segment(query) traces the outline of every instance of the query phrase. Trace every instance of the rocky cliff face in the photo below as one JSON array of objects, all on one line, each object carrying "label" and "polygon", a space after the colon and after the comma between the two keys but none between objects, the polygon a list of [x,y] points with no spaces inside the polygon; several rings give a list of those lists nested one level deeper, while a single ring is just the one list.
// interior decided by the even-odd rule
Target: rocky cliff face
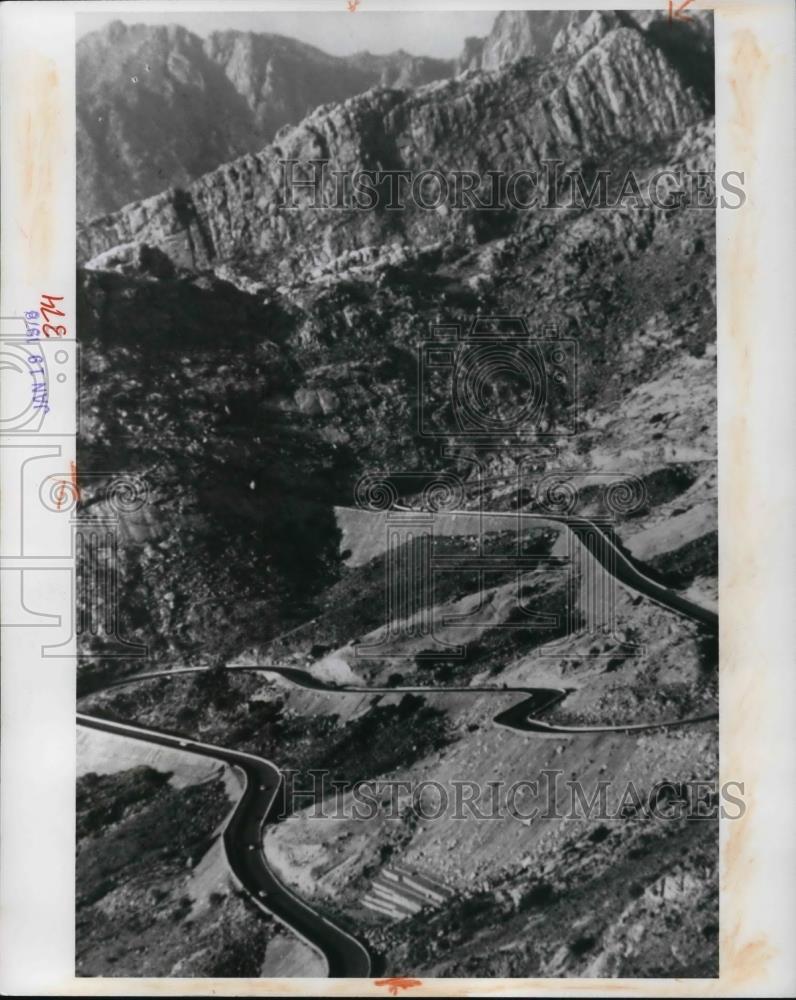
[{"label": "rocky cliff face", "polygon": [[[331,170],[475,171],[539,170],[543,161],[562,160],[568,168],[596,158],[607,166],[629,153],[638,164],[689,126],[709,116],[712,96],[707,82],[682,72],[682,54],[652,32],[609,16],[593,15],[581,24],[575,17],[549,43],[554,52],[544,59],[531,57],[514,62],[501,72],[469,74],[414,90],[378,89],[331,107],[320,107],[296,127],[283,129],[270,147],[225,165],[179,190],[170,190],[85,226],[78,235],[78,255],[84,261],[122,243],[139,242],[155,243],[181,264],[199,267],[233,259],[270,259],[287,279],[306,267],[307,255],[322,265],[347,252],[386,241],[430,243],[469,223],[466,213],[442,205],[432,212],[408,203],[406,211],[320,209],[308,205],[307,191],[286,191],[284,160],[329,159]],[[328,204],[333,198],[330,180],[323,192]]]},{"label": "rocky cliff face", "polygon": [[573,21],[577,22],[586,16],[565,11],[532,12],[528,11],[501,11],[496,19],[492,30],[485,40],[481,51],[480,68],[487,70],[496,70],[520,58],[529,56],[546,57],[552,50],[554,40],[560,31]]},{"label": "rocky cliff face", "polygon": [[684,41],[693,51],[700,48],[705,55],[704,45],[712,45],[712,15],[708,12],[695,12],[690,22],[670,22],[665,11],[614,12],[610,11],[551,11],[539,12],[506,10],[499,13],[488,36],[482,39],[468,38],[457,62],[457,73],[472,69],[497,70],[521,58],[531,56],[543,59],[553,52],[565,50],[572,54],[580,54],[609,29],[624,26],[651,32],[664,44],[673,38]]},{"label": "rocky cliff face", "polygon": [[340,102],[375,85],[413,87],[450,75],[453,63],[396,52],[380,57],[366,52],[339,59],[294,39],[277,35],[230,31],[212,33],[205,41],[180,26],[157,27],[116,22],[81,39],[77,45],[78,143],[78,218],[88,219],[153,194],[170,185],[185,185],[201,174],[244,153],[258,151],[284,124],[297,122],[321,103]]},{"label": "rocky cliff face", "polygon": [[479,69],[481,65],[481,56],[485,39],[481,37],[471,36],[466,38],[461,52],[456,61],[455,68],[455,76],[472,69]]},{"label": "rocky cliff face", "polygon": [[258,136],[272,137],[281,126],[299,121],[320,104],[338,103],[373,86],[396,87],[414,87],[451,75],[452,65],[449,61],[414,56],[402,51],[380,56],[365,52],[342,58],[331,56],[315,48],[284,36],[227,31],[212,33],[204,44],[205,52],[212,61],[220,66],[251,111]]},{"label": "rocky cliff face", "polygon": [[208,58],[198,37],[178,25],[165,27],[127,26],[118,21],[79,40],[76,53],[78,218],[87,219],[175,184],[186,184],[199,174],[251,147],[250,118],[244,101],[218,65]]}]

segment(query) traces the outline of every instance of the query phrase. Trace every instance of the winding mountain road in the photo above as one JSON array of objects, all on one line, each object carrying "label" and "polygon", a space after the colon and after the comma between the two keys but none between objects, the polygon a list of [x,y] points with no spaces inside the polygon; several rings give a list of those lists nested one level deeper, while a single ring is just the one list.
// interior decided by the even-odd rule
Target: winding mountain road
[{"label": "winding mountain road", "polygon": [[[302,669],[249,664],[228,666],[224,669],[231,673],[240,672],[269,673],[281,676],[297,686],[316,691],[334,694],[395,694],[406,693],[432,695],[459,693],[504,695],[520,693],[528,697],[496,715],[493,720],[497,725],[517,731],[548,735],[576,735],[580,733],[624,733],[673,728],[718,718],[718,712],[680,719],[628,724],[596,724],[581,726],[550,724],[531,718],[531,713],[537,714],[550,708],[564,699],[574,689],[550,687],[465,685],[439,686],[402,685],[398,686],[344,685],[325,681]],[[168,670],[141,673],[113,681],[98,690],[105,690],[150,680],[206,673],[210,670],[206,667],[181,667]]]},{"label": "winding mountain road", "polygon": [[[245,776],[245,788],[224,830],[224,847],[231,871],[258,908],[277,918],[326,959],[329,977],[369,977],[373,970],[370,954],[358,940],[307,905],[280,882],[269,867],[264,851],[264,828],[281,806],[282,773],[272,762],[248,753],[224,748],[166,732],[78,713],[78,725],[221,760],[241,770]],[[570,689],[515,686],[500,687],[479,685],[446,687],[341,685],[329,683],[301,669],[266,665],[232,665],[226,670],[273,673],[302,688],[329,693],[387,694],[420,693],[427,695],[458,693],[525,694],[524,699],[493,717],[495,724],[518,731],[553,736],[586,733],[631,732],[680,726],[717,719],[717,712],[679,720],[637,724],[572,726],[547,724],[532,717],[565,699]],[[584,533],[600,542],[587,550],[617,580],[638,593],[715,631],[718,627],[718,615],[649,578],[596,524],[584,518],[519,513],[522,518],[563,524],[577,536]],[[186,667],[133,675],[107,684],[107,689],[153,679],[206,672],[208,667]],[[481,512],[486,515],[519,518],[516,512]],[[479,511],[445,511],[446,514],[471,515]],[[394,509],[409,511],[397,504]]]},{"label": "winding mountain road", "polygon": [[[272,762],[250,753],[228,749],[180,735],[77,713],[77,723],[82,726],[220,760],[241,770],[245,777],[245,788],[224,830],[224,846],[229,866],[235,878],[259,909],[274,916],[324,957],[330,977],[369,977],[372,971],[372,960],[367,950],[358,940],[314,910],[283,885],[269,868],[264,849],[264,828],[281,808],[282,772]],[[549,736],[602,732],[629,732],[674,727],[716,718],[718,713],[676,721],[618,726],[563,726],[546,724],[530,717],[532,712],[539,713],[565,698],[569,690],[557,688],[462,686],[435,688],[412,686],[383,687],[332,685],[300,669],[245,665],[226,668],[231,671],[274,673],[301,687],[329,693],[458,693],[527,694],[526,698],[495,716],[493,721],[502,727]],[[207,672],[207,668],[196,667],[140,674],[111,683],[108,688],[154,679]]]},{"label": "winding mountain road", "polygon": [[372,972],[370,954],[358,940],[312,909],[283,885],[269,868],[263,847],[263,828],[281,807],[280,792],[283,778],[278,768],[268,760],[245,752],[231,750],[158,730],[112,721],[78,713],[77,722],[82,726],[220,760],[241,770],[245,776],[244,791],[227,823],[223,838],[227,860],[236,880],[248,893],[258,908],[274,916],[325,958],[330,977],[369,977]]},{"label": "winding mountain road", "polygon": [[[600,544],[588,552],[608,571],[612,577],[639,594],[666,608],[700,623],[715,631],[718,631],[718,614],[714,611],[704,607],[650,578],[634,560],[606,534],[600,526],[585,517],[579,516],[528,513],[523,511],[455,510],[444,509],[444,515],[499,517],[510,518],[516,523],[522,520],[562,524],[579,538],[584,535],[598,539]],[[397,504],[391,509],[404,513],[435,513]]]}]

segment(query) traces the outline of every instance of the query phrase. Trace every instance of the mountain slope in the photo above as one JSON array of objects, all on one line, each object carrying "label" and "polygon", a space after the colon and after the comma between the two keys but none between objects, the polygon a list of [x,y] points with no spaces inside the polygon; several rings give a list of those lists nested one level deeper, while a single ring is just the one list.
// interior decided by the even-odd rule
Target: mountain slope
[{"label": "mountain slope", "polygon": [[[634,168],[640,180],[662,168],[712,170],[712,130],[709,95],[687,79],[646,30],[600,18],[567,24],[554,55],[409,91],[377,90],[316,111],[265,150],[84,227],[80,236],[86,350],[109,375],[88,387],[82,415],[83,468],[104,467],[103,440],[146,476],[158,464],[142,445],[152,427],[178,428],[176,455],[190,454],[189,478],[214,484],[211,497],[191,497],[192,510],[250,508],[268,468],[280,493],[349,504],[357,477],[368,468],[437,469],[439,441],[418,435],[419,411],[444,428],[446,383],[418,384],[417,349],[440,319],[470,324],[475,315],[514,314],[578,340],[580,371],[577,385],[550,391],[546,430],[571,425],[549,470],[612,469],[644,477],[651,500],[642,517],[629,518],[621,531],[668,572],[677,572],[675,552],[690,545],[709,553],[715,528],[715,479],[708,464],[715,454],[714,241],[711,213],[695,211],[688,196],[670,210],[636,206],[558,211],[346,211],[279,204],[278,159],[328,155],[335,167],[529,168],[546,157],[565,156],[567,166]],[[667,549],[654,519],[693,508],[696,512]],[[711,561],[692,560],[675,585],[710,588]],[[216,338],[233,359],[219,376],[210,348]],[[167,494],[176,495],[187,468],[167,468]],[[490,472],[505,473],[509,447],[489,458]],[[132,329],[142,356],[135,369],[124,339]],[[164,326],[181,334],[155,343],[147,332]],[[281,610],[261,633],[277,631],[287,622]],[[230,534],[260,530],[233,517]],[[206,449],[186,448],[199,427]],[[213,535],[213,521],[186,523]],[[668,380],[684,389],[675,403]],[[252,363],[240,356],[249,345],[256,351]],[[170,376],[179,369],[189,373],[188,382]],[[167,374],[153,382],[151,364]],[[180,641],[191,649],[190,625]],[[256,600],[256,586],[238,601]],[[113,324],[113,343],[100,333]],[[262,559],[273,557],[265,538]],[[93,426],[94,414],[111,425]],[[286,586],[295,605],[304,602]]]},{"label": "mountain slope", "polygon": [[660,43],[683,44],[694,52],[699,49],[704,57],[712,44],[712,14],[704,11],[694,11],[689,22],[671,22],[665,11],[545,11],[504,10],[498,13],[490,33],[484,38],[468,38],[456,63],[457,74],[471,69],[498,70],[519,59],[530,56],[543,58],[563,49],[579,53],[607,30],[622,26],[642,29],[655,35]]},{"label": "mountain slope", "polygon": [[[469,226],[511,226],[525,214],[451,209],[448,204],[436,211],[420,209],[408,198],[405,211],[393,211],[380,203],[371,211],[335,207],[325,210],[309,204],[306,190],[286,189],[284,160],[329,159],[331,170],[356,171],[398,170],[487,171],[539,170],[543,162],[560,159],[571,169],[589,159],[607,167],[631,155],[635,166],[652,161],[650,155],[689,126],[709,118],[712,97],[707,88],[683,73],[678,59],[649,31],[603,19],[589,19],[580,29],[570,29],[569,43],[547,58],[518,60],[498,73],[476,73],[410,91],[378,89],[330,107],[319,108],[297,126],[282,131],[272,146],[223,166],[180,190],[170,190],[81,228],[78,235],[78,258],[85,261],[120,243],[145,242],[159,245],[180,264],[199,267],[231,259],[269,259],[287,279],[305,271],[308,257],[320,264],[348,251],[390,242],[430,243]],[[332,178],[327,178],[323,197],[333,199]]]},{"label": "mountain slope", "polygon": [[[150,647],[150,666],[255,662],[306,670],[315,679],[395,690],[356,692],[294,684],[284,676],[217,670],[98,690],[136,662],[106,659],[100,633],[81,642],[80,689],[87,710],[247,749],[298,773],[295,788],[308,788],[311,770],[326,767],[336,780],[477,782],[485,797],[498,778],[521,782],[553,771],[591,797],[608,781],[613,809],[631,781],[641,798],[610,817],[522,815],[545,796],[528,793],[488,824],[474,812],[319,820],[304,800],[266,835],[267,855],[282,879],[327,916],[363,939],[389,975],[712,976],[718,965],[717,825],[648,815],[665,785],[680,800],[684,783],[717,778],[717,638],[710,630],[626,587],[596,586],[583,541],[572,550],[563,529],[513,532],[511,518],[487,518],[476,538],[476,517],[443,509],[434,516],[434,555],[455,557],[415,589],[426,540],[411,517],[398,518],[358,481],[362,473],[458,474],[468,482],[448,506],[537,514],[572,494],[574,512],[591,519],[612,515],[616,537],[652,578],[708,606],[717,590],[715,212],[699,210],[692,190],[668,207],[635,203],[534,210],[410,205],[404,211],[315,208],[301,190],[290,208],[281,187],[279,159],[327,157],[337,170],[535,170],[554,157],[592,183],[599,168],[611,171],[613,189],[631,168],[642,188],[660,170],[713,172],[712,55],[704,25],[671,29],[664,18],[581,13],[561,21],[519,13],[504,17],[489,45],[498,66],[480,67],[481,42],[467,46],[473,65],[463,76],[412,90],[383,87],[316,110],[265,148],[85,226],[79,235],[79,321],[84,361],[79,464],[84,481],[84,527],[108,511],[102,485],[90,473],[113,468],[149,481],[150,501],[138,513],[121,512],[118,572],[122,633]],[[544,405],[529,440],[509,429],[485,451],[468,447],[449,421],[453,363],[442,356],[430,377],[417,361],[442,324],[470,325],[520,315],[552,353],[570,343],[577,347],[578,369],[544,373]],[[366,904],[393,864],[445,881],[452,897],[396,922]],[[541,738],[499,724],[520,686],[567,689],[543,721],[564,726],[649,725],[643,732],[593,732]],[[504,554],[570,554],[570,560],[505,571]],[[529,385],[493,379],[506,413],[517,412]],[[428,657],[438,636],[466,645],[465,657]],[[455,692],[400,691],[406,686],[472,685]],[[476,556],[480,543],[500,560],[488,571]],[[611,623],[595,614],[595,601],[610,601]],[[704,721],[667,730],[659,725],[695,716]],[[475,481],[476,458],[489,479]]]},{"label": "mountain slope", "polygon": [[117,21],[80,39],[77,46],[78,142],[78,218],[86,220],[176,184],[184,185],[205,172],[244,153],[259,150],[284,124],[297,122],[321,103],[340,101],[375,86],[416,86],[451,74],[452,63],[397,52],[382,56],[361,53],[345,58],[334,57],[301,42],[278,35],[233,31],[215,32],[204,41],[181,26],[127,25]]}]

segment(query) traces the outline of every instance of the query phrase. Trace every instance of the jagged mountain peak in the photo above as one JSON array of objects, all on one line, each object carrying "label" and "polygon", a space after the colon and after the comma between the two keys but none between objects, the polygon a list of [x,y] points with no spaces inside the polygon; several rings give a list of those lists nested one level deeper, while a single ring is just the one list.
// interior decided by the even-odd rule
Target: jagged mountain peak
[{"label": "jagged mountain peak", "polygon": [[545,58],[553,53],[578,57],[610,31],[624,26],[643,32],[663,47],[684,45],[692,55],[706,55],[712,45],[713,33],[712,13],[708,11],[696,12],[688,22],[670,23],[665,11],[558,10],[550,11],[505,10],[498,13],[490,33],[484,38],[467,38],[456,64],[457,73],[475,69],[495,71],[519,59],[527,57]]},{"label": "jagged mountain peak", "polygon": [[283,125],[298,122],[321,103],[337,103],[374,86],[414,87],[452,74],[454,62],[396,52],[380,56],[365,52],[340,58],[285,35],[230,30],[213,32],[205,40],[180,25],[127,24],[116,20],[80,39],[77,48],[78,131],[78,216],[83,219],[104,214],[173,185],[185,185],[198,176],[245,153],[259,151]]},{"label": "jagged mountain peak", "polygon": [[605,162],[631,154],[640,163],[648,150],[667,146],[675,133],[708,118],[711,108],[705,95],[681,69],[680,61],[633,21],[587,18],[573,27],[571,20],[549,40],[551,55],[520,59],[499,70],[477,72],[414,89],[375,89],[340,103],[323,104],[300,123],[280,130],[273,145],[214,170],[179,192],[167,192],[85,228],[80,235],[80,256],[86,261],[118,244],[141,241],[163,246],[179,263],[201,267],[231,259],[270,259],[274,268],[290,271],[305,266],[308,258],[327,261],[387,238],[431,244],[461,225],[494,226],[496,217],[465,219],[465,212],[425,212],[410,204],[405,212],[353,212],[344,219],[340,211],[285,205],[280,160],[330,160],[333,170],[478,170],[483,162],[505,172],[539,169],[541,162],[558,158],[571,164],[596,155]]},{"label": "jagged mountain peak", "polygon": [[481,69],[495,70],[518,58],[526,56],[546,56],[552,51],[553,43],[559,31],[566,27],[574,15],[567,11],[550,11],[504,10],[497,15],[492,30],[485,40],[481,55]]}]

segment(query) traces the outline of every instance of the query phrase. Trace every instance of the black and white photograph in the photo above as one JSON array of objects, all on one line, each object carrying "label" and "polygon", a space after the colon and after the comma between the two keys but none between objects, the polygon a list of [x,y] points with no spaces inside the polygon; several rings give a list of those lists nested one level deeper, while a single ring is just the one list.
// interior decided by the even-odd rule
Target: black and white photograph
[{"label": "black and white photograph", "polygon": [[[76,14],[78,458],[54,497],[73,517],[77,564],[76,976],[85,977],[374,977],[397,993],[428,977],[710,979],[719,974],[719,822],[744,816],[743,785],[719,776],[716,217],[746,204],[743,173],[715,173],[713,13],[701,9],[369,12],[355,0],[331,13],[150,10]],[[40,319],[58,325],[57,300]]]},{"label": "black and white photograph", "polygon": [[588,6],[516,0],[5,0],[0,6],[0,994],[12,996],[475,996],[796,997],[795,675],[796,431],[796,8],[784,0],[587,0]]}]

